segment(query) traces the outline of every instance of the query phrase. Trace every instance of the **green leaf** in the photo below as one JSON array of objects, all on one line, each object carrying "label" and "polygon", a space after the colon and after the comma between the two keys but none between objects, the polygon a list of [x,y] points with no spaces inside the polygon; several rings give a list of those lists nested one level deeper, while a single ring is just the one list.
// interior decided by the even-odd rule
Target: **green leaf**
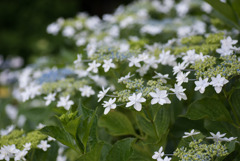
[{"label": "green leaf", "polygon": [[100,161],[101,156],[103,148],[104,145],[106,145],[102,142],[98,143],[97,143],[95,147],[89,152],[81,156],[77,161]]},{"label": "green leaf", "polygon": [[[93,112],[83,107],[81,109],[84,111],[88,111],[87,115],[89,116],[84,118],[84,116],[84,114],[82,114],[81,120],[77,129],[76,137],[76,141],[78,145],[82,150],[83,148],[84,153],[85,153],[92,150],[90,149],[96,144],[98,139],[97,140],[96,132],[97,122],[96,113],[97,109]],[[83,121],[82,118],[83,118],[85,119]]]},{"label": "green leaf", "polygon": [[133,138],[127,138],[122,140],[121,140],[115,143],[109,153],[107,157],[106,161],[128,161],[132,153],[132,145],[135,139]]},{"label": "green leaf", "polygon": [[225,121],[232,122],[231,116],[230,115],[228,111],[223,104],[219,100],[212,98],[203,98],[192,103],[189,107],[187,112],[185,116],[186,117],[191,120],[197,120],[205,118],[208,119],[215,121]]},{"label": "green leaf", "polygon": [[168,130],[170,122],[170,118],[168,108],[162,107],[161,107],[156,114],[153,119],[153,121],[155,125],[158,136],[160,139]]},{"label": "green leaf", "polygon": [[226,23],[226,21],[229,26],[229,24],[233,27],[235,27],[239,29],[240,28],[237,15],[234,9],[235,8],[232,8],[229,4],[220,2],[220,0],[204,0],[207,2],[219,13],[222,15],[218,16],[221,19]]},{"label": "green leaf", "polygon": [[43,128],[40,131],[44,134],[48,135],[54,138],[63,144],[77,151],[77,149],[74,142],[74,138],[67,132],[63,129],[55,126],[47,126]]},{"label": "green leaf", "polygon": [[73,136],[75,137],[77,132],[77,131],[80,121],[81,116],[80,116],[75,119],[68,122],[66,126],[64,126],[67,132],[68,132]]},{"label": "green leaf", "polygon": [[128,117],[121,113],[116,111],[112,111],[107,114],[108,115],[103,115],[99,120],[98,124],[99,126],[107,129],[109,133],[110,134],[114,136],[129,135],[135,135],[135,132],[133,128],[132,124],[128,118]]},{"label": "green leaf", "polygon": [[238,116],[239,119],[240,117],[240,89],[236,89],[232,94],[230,98],[230,101],[233,107],[236,112],[236,113]]}]

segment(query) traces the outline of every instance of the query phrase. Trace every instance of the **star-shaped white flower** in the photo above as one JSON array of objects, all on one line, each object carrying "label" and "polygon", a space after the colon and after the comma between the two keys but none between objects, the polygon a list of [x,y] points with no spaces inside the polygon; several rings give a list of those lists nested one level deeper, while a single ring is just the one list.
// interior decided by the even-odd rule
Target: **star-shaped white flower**
[{"label": "star-shaped white flower", "polygon": [[170,158],[167,156],[165,156],[165,158],[159,161],[171,161],[172,158]]},{"label": "star-shaped white flower", "polygon": [[205,137],[208,139],[213,139],[215,142],[220,141],[221,141],[222,138],[223,140],[222,136],[223,138],[226,134],[227,133],[221,134],[219,133],[221,132],[218,132],[215,134],[211,132],[209,133],[213,136],[211,137]]},{"label": "star-shaped white flower", "polygon": [[155,59],[157,58],[153,56],[149,58],[144,60],[144,62],[152,68],[155,69],[158,67],[158,60]]},{"label": "star-shaped white flower", "polygon": [[11,157],[12,158],[13,158],[15,154],[19,152],[20,151],[16,148],[15,144],[11,145],[3,145],[3,147],[1,147],[0,152],[0,160],[6,159],[4,160],[9,161]]},{"label": "star-shaped white flower", "polygon": [[116,103],[115,105],[116,98],[112,99],[111,97],[109,100],[110,101],[104,101],[104,103],[102,104],[105,108],[104,112],[105,116],[111,109],[115,109],[116,107]]},{"label": "star-shaped white flower", "polygon": [[154,156],[153,154],[152,159],[156,159],[157,161],[161,161],[163,156],[164,156],[163,147],[159,147],[161,148],[156,152],[154,152]]},{"label": "star-shaped white flower", "polygon": [[70,96],[70,95],[69,95],[65,97],[60,97],[60,99],[57,104],[57,107],[63,107],[67,110],[71,109],[69,108],[75,103],[71,100],[69,100]]},{"label": "star-shaped white flower", "polygon": [[175,88],[173,89],[172,87],[170,90],[175,93],[177,98],[181,101],[181,99],[186,100],[187,100],[187,97],[185,93],[183,92],[187,89],[185,89],[180,85],[175,84]]},{"label": "star-shaped white flower", "polygon": [[184,132],[185,136],[184,134],[183,138],[187,138],[187,137],[195,135],[200,134],[200,132],[195,132],[193,128],[190,133],[188,132]]},{"label": "star-shaped white flower", "polygon": [[174,71],[173,75],[177,74],[183,70],[186,69],[186,68],[188,64],[186,64],[183,62],[184,63],[179,63],[175,66],[173,68],[173,73]]},{"label": "star-shaped white flower", "polygon": [[160,78],[158,79],[162,80],[163,83],[167,83],[166,79],[169,79],[169,74],[166,74],[164,75],[160,73],[157,73],[155,70],[156,75],[151,78],[155,78],[153,79]]},{"label": "star-shaped white flower", "polygon": [[122,82],[123,81],[128,79],[134,75],[131,75],[130,71],[127,75],[118,79],[118,83]]},{"label": "star-shaped white flower", "polygon": [[48,106],[52,101],[56,101],[55,100],[56,93],[50,93],[45,97],[44,98],[46,101],[45,105]]},{"label": "star-shaped white flower", "polygon": [[102,65],[101,64],[96,62],[96,61],[95,59],[92,63],[88,63],[89,67],[87,69],[88,72],[92,71],[93,73],[97,73],[98,71],[98,67]]},{"label": "star-shaped white flower", "polygon": [[112,64],[112,59],[108,59],[110,60],[104,60],[104,64],[102,65],[104,69],[105,72],[108,72],[110,68],[116,68],[116,66],[113,62]]},{"label": "star-shaped white flower", "polygon": [[141,103],[146,101],[146,99],[142,97],[142,93],[138,93],[137,96],[134,92],[133,95],[128,97],[128,98],[130,102],[127,103],[126,107],[129,107],[133,105],[134,107],[137,111],[141,111],[142,107]]},{"label": "star-shaped white flower", "polygon": [[209,78],[202,79],[200,76],[199,81],[196,81],[194,82],[196,86],[194,90],[197,91],[199,90],[200,93],[204,93],[206,87],[209,86],[208,79]]},{"label": "star-shaped white flower", "polygon": [[14,161],[23,161],[21,160],[26,161],[25,157],[28,153],[28,151],[24,150],[20,151],[20,150],[15,154]]},{"label": "star-shaped white flower", "polygon": [[221,40],[222,47],[233,48],[233,44],[234,45],[239,41],[237,40],[231,40],[233,39],[229,36],[225,39]]},{"label": "star-shaped white flower", "polygon": [[131,62],[129,62],[129,67],[136,66],[137,67],[141,67],[140,60],[139,58],[133,56],[130,58],[127,59]]},{"label": "star-shaped white flower", "polygon": [[98,101],[99,102],[104,98],[106,94],[110,89],[110,87],[106,89],[105,90],[103,85],[102,87],[102,91],[99,92],[97,96],[99,98]]},{"label": "star-shaped white flower", "polygon": [[183,72],[179,72],[176,77],[178,84],[179,85],[180,85],[184,82],[188,82],[188,77],[186,76],[188,76],[190,72],[188,72],[184,74]]},{"label": "star-shaped white flower", "polygon": [[157,87],[156,92],[150,92],[149,95],[150,95],[154,98],[151,100],[151,104],[155,104],[157,103],[161,105],[166,104],[170,104],[171,102],[167,96],[168,96],[167,91],[165,90],[159,90]]},{"label": "star-shaped white flower", "polygon": [[29,151],[31,148],[31,143],[30,142],[23,145],[24,146],[24,150]]},{"label": "star-shaped white flower", "polygon": [[158,62],[162,64],[163,65],[175,66],[176,64],[176,57],[175,56],[170,54],[170,51],[166,51],[165,53],[164,49],[160,55],[159,53],[159,58]]},{"label": "star-shaped white flower", "polygon": [[211,84],[214,88],[216,92],[216,93],[220,93],[222,89],[222,88],[225,84],[229,82],[225,77],[221,77],[220,73],[219,75],[218,73],[217,77],[211,77],[212,81],[210,82],[210,86]]},{"label": "star-shaped white flower", "polygon": [[39,144],[36,146],[44,151],[47,151],[48,148],[52,146],[49,144],[48,145],[46,140],[41,140],[40,144]]},{"label": "star-shaped white flower", "polygon": [[140,76],[145,76],[143,75],[147,74],[148,70],[149,70],[150,66],[146,64],[143,65],[143,66],[136,70],[136,72],[138,72]]},{"label": "star-shaped white flower", "polygon": [[81,91],[81,96],[82,96],[85,97],[83,96],[89,97],[90,97],[90,96],[95,94],[95,92],[92,88],[91,86],[85,85],[81,88],[78,89]]},{"label": "star-shaped white flower", "polygon": [[229,138],[225,137],[220,139],[222,140],[220,141],[225,141],[230,142],[238,138],[236,137],[231,137]]}]

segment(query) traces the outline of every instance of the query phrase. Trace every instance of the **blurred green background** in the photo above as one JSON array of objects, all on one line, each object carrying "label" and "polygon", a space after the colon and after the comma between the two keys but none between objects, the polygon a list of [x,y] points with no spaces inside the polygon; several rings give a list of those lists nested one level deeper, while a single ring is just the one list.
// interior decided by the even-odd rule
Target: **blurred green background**
[{"label": "blurred green background", "polygon": [[[23,57],[27,63],[31,56],[35,56],[53,54],[58,54],[62,50],[63,46],[62,46],[64,39],[60,36],[54,36],[46,34],[46,29],[47,25],[55,21],[60,17],[68,18],[73,17],[79,12],[85,11],[91,15],[97,15],[101,17],[104,13],[112,13],[116,7],[122,4],[127,4],[132,0],[1,0],[0,3],[0,55],[3,55],[5,57],[14,56],[18,55]],[[70,48],[73,46],[68,46],[63,48]]]}]

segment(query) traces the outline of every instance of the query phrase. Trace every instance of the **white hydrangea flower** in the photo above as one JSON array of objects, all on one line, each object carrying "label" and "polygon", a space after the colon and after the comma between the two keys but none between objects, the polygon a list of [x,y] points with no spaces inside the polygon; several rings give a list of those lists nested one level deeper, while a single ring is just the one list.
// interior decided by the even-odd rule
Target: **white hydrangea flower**
[{"label": "white hydrangea flower", "polygon": [[81,96],[82,96],[85,97],[83,96],[89,97],[90,97],[90,96],[95,94],[95,92],[92,88],[91,86],[85,85],[81,88],[78,89],[81,91]]},{"label": "white hydrangea flower", "polygon": [[89,67],[87,69],[88,72],[92,71],[93,73],[97,73],[98,71],[98,67],[102,65],[100,63],[96,63],[96,61],[95,59],[92,63],[88,63]]},{"label": "white hydrangea flower", "polygon": [[142,107],[141,103],[146,101],[146,99],[142,97],[142,93],[138,93],[137,96],[134,92],[133,95],[128,97],[128,98],[130,102],[127,103],[126,107],[134,106],[134,107],[137,111],[141,111]]},{"label": "white hydrangea flower", "polygon": [[7,135],[12,132],[15,128],[15,125],[10,125],[5,128],[7,129],[1,129],[0,131],[0,135],[3,136]]},{"label": "white hydrangea flower", "polygon": [[31,148],[31,143],[30,142],[23,145],[24,146],[24,150],[29,151]]},{"label": "white hydrangea flower", "polygon": [[166,53],[163,49],[162,53],[159,54],[159,58],[158,62],[162,64],[163,65],[175,66],[176,64],[176,57],[175,56],[170,54],[170,51],[166,51]]},{"label": "white hydrangea flower", "polygon": [[218,132],[215,134],[211,132],[209,133],[213,136],[211,137],[205,137],[208,139],[212,139],[216,142],[221,141],[222,138],[223,140],[222,136],[223,138],[226,134],[227,133],[221,134],[219,133],[221,132]]},{"label": "white hydrangea flower", "polygon": [[144,64],[143,66],[136,70],[136,72],[138,72],[140,76],[145,76],[143,75],[147,74],[148,71],[150,67],[149,65]]},{"label": "white hydrangea flower", "polygon": [[151,67],[151,68],[156,69],[157,69],[158,65],[158,60],[156,60],[156,57],[152,56],[152,57],[145,59],[144,62],[145,63]]},{"label": "white hydrangea flower", "polygon": [[131,75],[130,71],[127,75],[118,79],[118,83],[122,82],[123,81],[128,79],[134,75]]},{"label": "white hydrangea flower", "polygon": [[165,79],[170,79],[169,76],[169,74],[164,74],[164,75],[160,73],[157,73],[155,70],[156,75],[151,78],[158,79],[160,79],[163,83],[167,83],[167,80]]},{"label": "white hydrangea flower", "polygon": [[187,100],[187,97],[185,93],[183,92],[187,89],[184,89],[181,85],[175,84],[175,88],[173,89],[174,88],[170,88],[171,91],[175,93],[177,98],[181,101],[181,99],[186,100]]},{"label": "white hydrangea flower", "polygon": [[72,37],[75,33],[75,29],[71,26],[66,26],[63,30],[62,32],[63,36],[68,37]]},{"label": "white hydrangea flower", "polygon": [[156,35],[161,33],[162,31],[162,27],[160,26],[153,25],[147,24],[143,26],[140,30],[141,33],[144,34],[146,33],[152,35]]},{"label": "white hydrangea flower", "polygon": [[99,98],[98,101],[99,102],[104,98],[106,94],[110,89],[110,87],[106,89],[105,90],[103,85],[102,87],[102,91],[99,92],[97,96]]},{"label": "white hydrangea flower", "polygon": [[188,72],[184,74],[183,72],[179,72],[176,77],[178,84],[179,85],[180,85],[184,82],[188,83],[186,82],[188,82],[188,77],[187,76],[191,73],[189,72]]},{"label": "white hydrangea flower", "polygon": [[216,93],[220,93],[222,89],[223,86],[229,82],[225,77],[221,77],[220,73],[219,75],[218,73],[217,77],[211,77],[212,81],[210,82],[210,86],[211,84],[214,88],[216,92]]},{"label": "white hydrangea flower", "polygon": [[16,148],[15,144],[11,144],[13,145],[3,145],[3,147],[1,147],[0,152],[0,160],[6,159],[4,160],[9,161],[11,157],[12,158],[13,158],[15,154],[19,152],[19,149]]},{"label": "white hydrangea flower", "polygon": [[127,59],[131,62],[129,62],[129,67],[136,66],[137,67],[141,67],[140,60],[138,57],[131,56],[133,57]]},{"label": "white hydrangea flower", "polygon": [[222,140],[220,141],[225,141],[230,142],[237,139],[237,137],[231,137],[229,138],[225,137],[220,139]]},{"label": "white hydrangea flower", "polygon": [[75,103],[71,100],[68,99],[70,99],[70,95],[65,96],[67,97],[62,97],[64,96],[60,97],[60,99],[57,103],[57,107],[63,107],[67,110],[71,109],[69,108]]},{"label": "white hydrangea flower", "polygon": [[47,26],[47,33],[55,35],[57,35],[60,29],[60,25],[57,23],[53,23]]},{"label": "white hydrangea flower", "polygon": [[154,156],[153,154],[152,159],[156,159],[157,161],[161,161],[163,156],[164,156],[163,147],[159,147],[161,148],[156,152],[154,152]]},{"label": "white hydrangea flower", "polygon": [[200,76],[199,80],[194,82],[196,86],[194,90],[197,91],[199,90],[200,93],[204,93],[205,91],[205,89],[208,85],[209,87],[208,78],[202,79]]},{"label": "white hydrangea flower", "polygon": [[187,137],[195,135],[200,134],[200,132],[195,132],[195,130],[193,128],[190,133],[188,132],[184,132],[185,136],[184,134],[183,138],[187,138]]},{"label": "white hydrangea flower", "polygon": [[108,60],[104,60],[104,64],[102,65],[104,69],[105,72],[108,72],[110,68],[116,68],[116,65],[113,63],[111,62],[114,60],[110,59]]},{"label": "white hydrangea flower", "polygon": [[157,87],[156,92],[150,92],[149,95],[150,95],[154,98],[151,100],[151,104],[155,104],[157,103],[161,105],[168,104],[172,103],[171,102],[167,96],[168,96],[167,91],[165,90],[159,90]]},{"label": "white hydrangea flower", "polygon": [[25,149],[21,151],[20,150],[15,154],[14,161],[23,161],[21,160],[26,161],[25,157],[28,153],[28,151],[26,151]]},{"label": "white hydrangea flower", "polygon": [[46,100],[46,101],[45,105],[48,106],[52,101],[56,101],[55,100],[56,93],[49,93],[45,98],[44,96],[44,100]]},{"label": "white hydrangea flower", "polygon": [[116,98],[112,98],[114,99],[110,98],[109,101],[104,101],[103,105],[102,103],[103,107],[105,107],[104,114],[106,115],[111,109],[115,109],[116,107],[116,103],[115,105]]},{"label": "white hydrangea flower", "polygon": [[10,104],[6,105],[5,109],[6,113],[10,119],[14,121],[15,120],[16,120],[18,113],[18,108],[17,107]]},{"label": "white hydrangea flower", "polygon": [[44,151],[48,151],[46,150],[51,147],[51,145],[47,143],[47,140],[41,140],[40,144],[39,144],[36,146]]},{"label": "white hydrangea flower", "polygon": [[175,75],[182,71],[182,70],[187,69],[185,68],[189,65],[184,62],[181,63],[178,63],[177,65],[173,67],[173,73],[174,71],[173,75]]}]

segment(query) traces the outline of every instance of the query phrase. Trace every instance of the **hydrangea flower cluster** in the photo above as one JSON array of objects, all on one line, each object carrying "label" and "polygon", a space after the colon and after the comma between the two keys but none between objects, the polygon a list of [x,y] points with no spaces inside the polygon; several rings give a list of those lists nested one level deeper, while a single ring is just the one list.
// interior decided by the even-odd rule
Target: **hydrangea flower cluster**
[{"label": "hydrangea flower cluster", "polygon": [[[135,160],[137,156],[151,158],[160,161],[169,161],[177,157],[181,160],[210,160],[214,158],[223,157],[231,153],[230,143],[235,145],[239,136],[228,138],[218,132],[206,138],[198,131],[185,132],[181,142],[191,139],[186,146],[180,146],[171,154],[164,154],[163,148],[167,151],[173,151],[173,149],[168,150],[168,137],[173,137],[174,130],[181,128],[179,115],[183,116],[187,121],[196,120],[204,120],[199,129],[212,131],[211,121],[222,121],[218,128],[228,131],[232,128],[238,130],[240,126],[238,97],[240,66],[239,54],[240,50],[238,30],[234,29],[230,30],[219,27],[218,21],[211,18],[212,8],[209,4],[198,0],[160,0],[140,0],[125,6],[121,6],[112,14],[106,14],[101,18],[84,13],[80,13],[74,18],[66,19],[60,18],[47,27],[47,33],[54,35],[61,35],[75,44],[76,48],[69,55],[70,63],[65,63],[65,58],[61,58],[65,64],[59,65],[55,64],[48,68],[43,62],[50,62],[40,60],[34,65],[30,65],[17,72],[17,82],[12,91],[13,101],[7,105],[4,111],[9,119],[17,126],[10,126],[0,131],[0,160],[27,160],[28,153],[33,149],[42,149],[43,153],[49,149],[55,149],[52,145],[58,141],[68,146],[67,154],[73,158],[86,160],[93,156],[107,160],[114,158],[114,152],[122,150],[127,160]],[[65,148],[59,143],[57,161],[65,161],[69,159],[65,154]],[[7,71],[2,71],[0,75],[0,82],[8,82],[12,75]],[[25,126],[34,131],[26,133],[14,128],[25,128]],[[0,56],[0,70],[4,64],[4,58]],[[53,116],[57,116],[50,121],[43,119]],[[222,5],[229,5],[225,1],[217,2]],[[151,156],[152,151],[160,147],[160,149]],[[216,103],[219,107],[215,107],[211,101]],[[214,143],[210,143],[208,139],[212,139]],[[84,105],[91,106],[86,109]],[[35,117],[30,115],[34,113]]]}]

